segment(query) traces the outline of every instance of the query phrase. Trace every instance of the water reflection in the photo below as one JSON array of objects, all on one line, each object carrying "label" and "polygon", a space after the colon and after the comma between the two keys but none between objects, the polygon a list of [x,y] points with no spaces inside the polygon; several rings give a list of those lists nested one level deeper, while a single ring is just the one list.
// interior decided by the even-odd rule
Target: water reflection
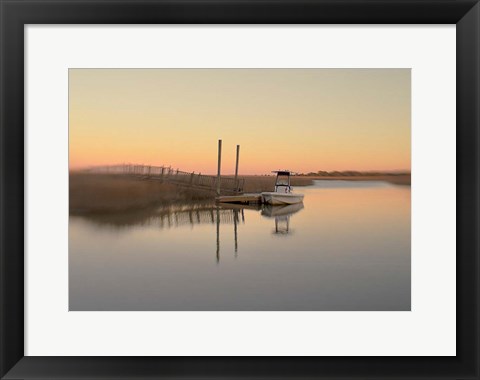
[{"label": "water reflection", "polygon": [[290,217],[304,208],[303,202],[295,204],[279,206],[265,205],[262,210],[261,214],[265,217],[275,219],[275,228],[273,232],[276,235],[284,236],[292,232],[290,229]]},{"label": "water reflection", "polygon": [[210,224],[222,223],[223,224],[233,224],[235,217],[235,212],[231,209],[218,208],[215,204],[207,203],[185,203],[144,210],[125,212],[118,214],[95,214],[82,216],[85,218],[101,226],[106,226],[119,229],[132,227],[137,225],[146,226],[156,226],[162,229],[176,228],[189,225]]},{"label": "water reflection", "polygon": [[192,226],[204,224],[214,224],[216,232],[216,250],[215,255],[217,263],[220,262],[221,252],[221,230],[220,225],[233,225],[234,257],[238,257],[238,232],[240,224],[245,224],[245,210],[251,210],[259,212],[263,217],[274,219],[276,225],[273,234],[286,235],[292,232],[290,228],[290,216],[305,208],[303,203],[281,206],[263,205],[259,204],[247,205],[233,204],[187,203],[174,205],[148,210],[144,210],[118,214],[95,214],[82,217],[100,226],[118,230],[127,229],[133,226],[151,226],[163,229],[181,228],[188,225]]},{"label": "water reflection", "polygon": [[246,310],[410,310],[410,188],[380,183],[335,183],[335,187],[322,181],[301,191],[305,194],[304,204],[280,207],[271,207],[204,204],[187,204],[163,207],[120,215],[70,216],[69,235],[69,309],[74,310]]}]

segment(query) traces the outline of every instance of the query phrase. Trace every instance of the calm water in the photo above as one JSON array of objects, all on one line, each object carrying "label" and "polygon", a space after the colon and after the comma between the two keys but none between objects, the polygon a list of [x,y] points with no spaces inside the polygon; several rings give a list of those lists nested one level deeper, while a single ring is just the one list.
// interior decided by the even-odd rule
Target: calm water
[{"label": "calm water", "polygon": [[411,293],[410,216],[410,186],[396,186],[381,182],[317,181],[314,186],[298,187],[294,190],[306,194],[303,205],[284,208],[217,208],[213,205],[187,205],[118,217],[98,216],[94,218],[70,217],[69,293],[71,310],[321,310],[325,311],[348,310],[410,310]]}]

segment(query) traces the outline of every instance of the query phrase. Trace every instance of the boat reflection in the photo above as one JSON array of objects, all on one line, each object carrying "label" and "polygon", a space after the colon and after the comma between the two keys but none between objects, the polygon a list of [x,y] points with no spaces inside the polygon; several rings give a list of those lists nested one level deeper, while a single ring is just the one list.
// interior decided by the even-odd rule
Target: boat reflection
[{"label": "boat reflection", "polygon": [[265,205],[261,212],[262,216],[275,219],[275,228],[273,232],[276,235],[286,235],[292,232],[290,229],[290,217],[304,208],[303,202],[299,203],[279,206]]}]

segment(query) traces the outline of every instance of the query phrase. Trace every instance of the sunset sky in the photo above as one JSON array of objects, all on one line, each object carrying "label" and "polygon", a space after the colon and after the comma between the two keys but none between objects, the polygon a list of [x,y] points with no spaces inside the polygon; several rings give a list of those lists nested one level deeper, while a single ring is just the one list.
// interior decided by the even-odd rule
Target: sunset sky
[{"label": "sunset sky", "polygon": [[218,139],[223,139],[222,173],[233,174],[235,162],[235,145],[241,145],[239,174],[263,174],[278,169],[288,169],[298,172],[315,172],[319,170],[410,170],[410,124],[411,104],[410,69],[69,69],[69,114],[70,168],[75,169],[95,165],[130,163],[171,166],[182,170],[206,173],[216,173]]}]

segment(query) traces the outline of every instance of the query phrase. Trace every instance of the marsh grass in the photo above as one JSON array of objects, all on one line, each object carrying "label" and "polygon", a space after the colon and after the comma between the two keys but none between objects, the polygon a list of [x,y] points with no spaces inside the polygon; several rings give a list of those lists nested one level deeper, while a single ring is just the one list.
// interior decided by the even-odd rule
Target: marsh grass
[{"label": "marsh grass", "polygon": [[383,174],[379,174],[371,175],[360,175],[350,176],[346,175],[336,176],[328,175],[330,176],[306,176],[302,178],[308,178],[314,180],[336,180],[359,181],[381,181],[391,183],[396,185],[400,185],[411,186],[411,174]]},{"label": "marsh grass", "polygon": [[79,214],[113,212],[121,212],[127,210],[139,210],[154,206],[161,206],[179,203],[202,201],[214,199],[212,192],[190,189],[157,181],[145,180],[117,175],[111,175],[80,173],[70,173],[69,194],[69,208],[71,214]]}]

